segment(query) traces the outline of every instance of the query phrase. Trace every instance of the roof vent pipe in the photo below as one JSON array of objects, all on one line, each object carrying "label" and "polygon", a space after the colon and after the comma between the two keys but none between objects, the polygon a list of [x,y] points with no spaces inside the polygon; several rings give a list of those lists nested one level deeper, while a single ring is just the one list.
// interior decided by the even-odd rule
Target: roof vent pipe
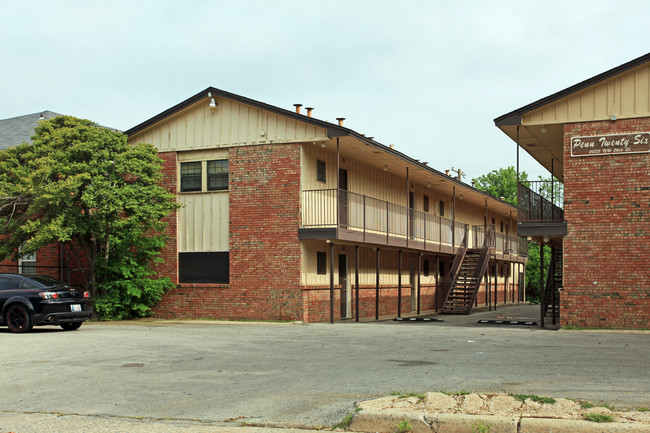
[{"label": "roof vent pipe", "polygon": [[340,117],[335,119],[338,121],[338,126],[343,126],[343,122],[345,119],[344,117]]},{"label": "roof vent pipe", "polygon": [[302,104],[300,104],[296,103],[298,104],[293,104],[295,108],[297,114],[300,114],[301,112],[301,110]]},{"label": "roof vent pipe", "polygon": [[312,117],[312,111],[315,109],[312,107],[306,107],[307,112],[307,116],[310,117]]}]

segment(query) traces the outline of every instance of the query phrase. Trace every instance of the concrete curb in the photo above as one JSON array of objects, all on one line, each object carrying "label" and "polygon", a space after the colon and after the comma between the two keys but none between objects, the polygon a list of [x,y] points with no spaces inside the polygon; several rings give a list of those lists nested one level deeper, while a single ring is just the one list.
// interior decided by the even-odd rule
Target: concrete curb
[{"label": "concrete curb", "polygon": [[397,424],[405,420],[409,421],[412,427],[411,433],[468,433],[481,432],[479,426],[490,426],[489,433],[563,433],[567,432],[582,433],[650,433],[650,425],[637,423],[596,423],[588,421],[542,418],[522,418],[487,415],[441,414],[430,414],[394,411],[379,411],[365,410],[356,414],[347,430],[356,432],[371,433],[397,433]]}]

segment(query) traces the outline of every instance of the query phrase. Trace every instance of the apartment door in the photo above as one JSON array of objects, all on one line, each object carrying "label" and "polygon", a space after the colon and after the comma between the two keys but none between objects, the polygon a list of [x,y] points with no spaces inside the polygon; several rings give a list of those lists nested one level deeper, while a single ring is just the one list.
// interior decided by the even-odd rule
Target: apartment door
[{"label": "apartment door", "polygon": [[416,263],[414,259],[409,262],[409,273],[411,289],[411,310],[416,312],[417,308],[417,284]]},{"label": "apartment door", "polygon": [[338,188],[339,200],[338,223],[341,228],[347,228],[348,222],[348,175],[346,169],[339,169],[339,182]]},{"label": "apartment door", "polygon": [[348,277],[347,256],[344,254],[339,254],[338,258],[339,280],[339,284],[341,288],[340,298],[340,302],[341,318],[345,319],[349,317],[349,312],[350,294]]}]

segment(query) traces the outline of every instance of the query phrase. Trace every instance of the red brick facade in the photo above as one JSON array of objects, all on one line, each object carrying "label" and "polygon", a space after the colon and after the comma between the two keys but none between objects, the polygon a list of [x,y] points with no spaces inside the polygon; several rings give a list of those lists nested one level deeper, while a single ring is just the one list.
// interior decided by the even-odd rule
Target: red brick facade
[{"label": "red brick facade", "polygon": [[[277,144],[230,148],[229,157],[229,242],[230,284],[180,284],[165,295],[163,299],[154,309],[156,317],[285,320],[303,320],[303,294],[301,288],[301,246],[297,236],[300,219],[300,144]],[[172,281],[178,285],[177,215],[171,218],[167,231],[172,239],[163,252],[164,264],[158,270],[165,275],[173,275]],[[169,188],[176,191],[176,153],[159,153],[165,161],[165,178],[169,180]]]},{"label": "red brick facade", "polygon": [[231,309],[229,318],[263,317],[272,320],[303,320],[301,281],[301,246],[298,237],[298,228],[300,224],[300,144],[277,144],[231,148],[229,157],[230,183],[230,288],[226,301]]},{"label": "red brick facade", "polygon": [[566,124],[564,131],[565,218],[568,225],[568,234],[564,240],[564,292],[561,297],[561,325],[568,326],[610,328],[650,328],[650,153],[571,157],[569,143],[572,136],[603,135],[650,131],[650,118],[637,119]]}]

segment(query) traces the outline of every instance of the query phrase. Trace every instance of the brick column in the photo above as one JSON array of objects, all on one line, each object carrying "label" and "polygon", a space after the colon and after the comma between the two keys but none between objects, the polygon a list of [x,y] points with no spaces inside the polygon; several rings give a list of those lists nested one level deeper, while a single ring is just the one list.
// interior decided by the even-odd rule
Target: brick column
[{"label": "brick column", "polygon": [[576,136],[606,135],[650,131],[650,118],[565,124],[564,147],[564,185],[565,215],[568,225],[568,234],[564,240],[564,292],[561,297],[561,325],[566,326],[622,328],[650,328],[650,193],[650,154],[615,154],[581,157],[570,157],[570,138]]}]

